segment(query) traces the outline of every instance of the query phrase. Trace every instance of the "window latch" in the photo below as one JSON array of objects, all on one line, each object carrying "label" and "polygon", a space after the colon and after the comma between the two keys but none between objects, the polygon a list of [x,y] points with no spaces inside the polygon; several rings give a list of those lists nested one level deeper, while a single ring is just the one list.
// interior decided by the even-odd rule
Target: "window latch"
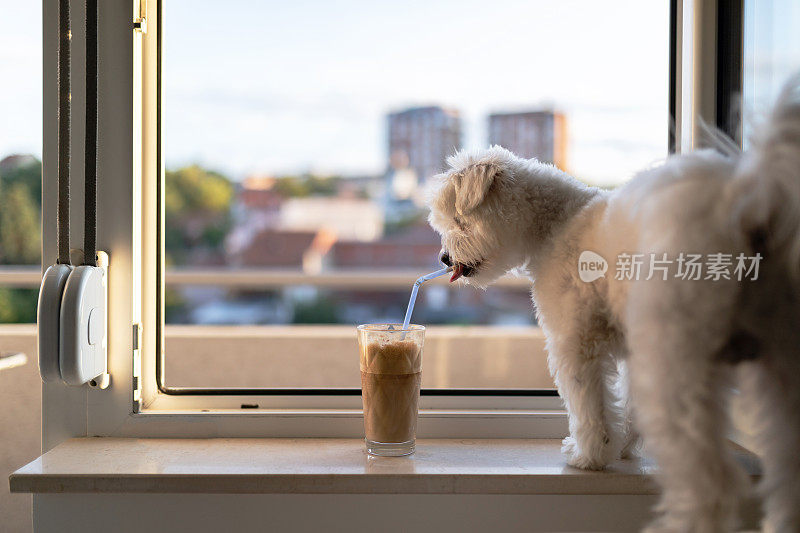
[{"label": "window latch", "polygon": [[133,27],[134,31],[137,31],[143,33],[147,33],[146,8],[147,0],[136,0],[134,3],[134,8]]}]

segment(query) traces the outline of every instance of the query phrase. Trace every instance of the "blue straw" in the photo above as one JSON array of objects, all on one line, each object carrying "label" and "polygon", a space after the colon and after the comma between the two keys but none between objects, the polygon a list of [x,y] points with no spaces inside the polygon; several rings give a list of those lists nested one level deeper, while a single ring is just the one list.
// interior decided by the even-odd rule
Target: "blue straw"
[{"label": "blue straw", "polygon": [[405,332],[408,328],[420,285],[423,283],[446,274],[452,270],[452,267],[448,267],[423,276],[417,279],[413,285],[407,311],[404,318],[402,339],[405,339]]}]

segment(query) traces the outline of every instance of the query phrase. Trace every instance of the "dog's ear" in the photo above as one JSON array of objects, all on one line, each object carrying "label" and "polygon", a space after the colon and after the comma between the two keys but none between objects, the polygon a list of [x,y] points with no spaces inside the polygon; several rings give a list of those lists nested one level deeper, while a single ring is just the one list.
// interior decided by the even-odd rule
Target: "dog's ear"
[{"label": "dog's ear", "polygon": [[453,180],[456,198],[455,205],[457,212],[461,215],[467,214],[475,209],[484,199],[491,186],[495,180],[500,168],[493,164],[476,164],[468,167],[461,172],[455,175]]}]

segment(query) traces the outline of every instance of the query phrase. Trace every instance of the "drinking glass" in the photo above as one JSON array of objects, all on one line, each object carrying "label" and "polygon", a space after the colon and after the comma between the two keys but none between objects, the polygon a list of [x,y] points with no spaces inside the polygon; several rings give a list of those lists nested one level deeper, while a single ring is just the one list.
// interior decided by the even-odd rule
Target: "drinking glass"
[{"label": "drinking glass", "polygon": [[410,325],[404,330],[401,324],[367,324],[358,326],[358,335],[366,447],[368,454],[384,456],[400,456],[412,454],[415,449],[422,357],[425,328],[419,325]]}]

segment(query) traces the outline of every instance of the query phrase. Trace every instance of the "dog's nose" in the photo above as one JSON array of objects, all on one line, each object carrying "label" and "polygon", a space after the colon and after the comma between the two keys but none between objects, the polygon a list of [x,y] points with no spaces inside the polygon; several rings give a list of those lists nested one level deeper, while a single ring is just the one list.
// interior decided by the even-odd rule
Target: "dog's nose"
[{"label": "dog's nose", "polygon": [[449,267],[452,266],[452,262],[447,252],[442,252],[440,256],[440,261],[444,264]]}]

